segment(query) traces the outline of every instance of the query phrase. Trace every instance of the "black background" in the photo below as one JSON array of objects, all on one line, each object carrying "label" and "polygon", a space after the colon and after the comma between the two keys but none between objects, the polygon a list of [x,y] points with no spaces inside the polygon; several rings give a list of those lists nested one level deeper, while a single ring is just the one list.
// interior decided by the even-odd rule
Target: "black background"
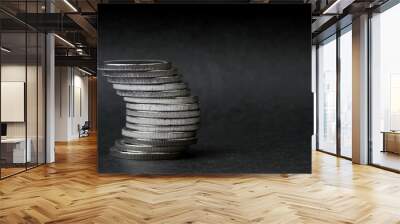
[{"label": "black background", "polygon": [[199,96],[201,111],[201,129],[198,134],[199,142],[191,147],[184,159],[167,161],[138,161],[115,159],[108,155],[108,150],[121,135],[121,129],[125,122],[122,98],[118,96],[99,71],[98,76],[98,143],[99,159],[98,164],[99,172],[115,172],[139,174],[197,174],[220,173],[296,173],[311,172],[311,143],[313,112],[313,102],[311,90],[311,11],[309,5],[257,5],[253,4],[229,5],[194,5],[150,4],[148,5],[99,5],[98,26],[98,63],[101,67],[103,60],[120,59],[161,59],[171,61],[179,70],[190,87],[193,95]]}]

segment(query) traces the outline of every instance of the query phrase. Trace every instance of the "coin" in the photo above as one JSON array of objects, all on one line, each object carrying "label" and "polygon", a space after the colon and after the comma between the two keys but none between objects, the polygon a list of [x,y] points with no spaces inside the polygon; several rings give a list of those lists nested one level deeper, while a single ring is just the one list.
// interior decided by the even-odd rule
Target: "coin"
[{"label": "coin", "polygon": [[124,97],[123,99],[125,102],[132,103],[154,104],[181,104],[194,103],[198,101],[198,98],[193,96],[188,96],[184,97],[180,97],[162,98],[154,98],[148,99],[137,97]]},{"label": "coin", "polygon": [[122,129],[122,136],[133,138],[139,138],[158,139],[168,139],[183,138],[194,137],[196,133],[197,132],[158,132],[142,131],[138,131],[130,129],[129,129],[125,127],[125,128]]},{"label": "coin", "polygon": [[161,131],[163,132],[168,131],[179,131],[177,132],[184,131],[195,131],[199,129],[199,125],[198,124],[180,125],[147,125],[131,123],[127,122],[126,125],[126,127],[133,130],[144,131],[154,131],[152,132]]},{"label": "coin", "polygon": [[167,76],[155,77],[146,78],[128,77],[118,77],[112,76],[107,78],[108,82],[115,84],[139,84],[143,85],[154,84],[161,84],[179,82],[181,81],[181,76],[179,75],[175,75],[171,76]]},{"label": "coin", "polygon": [[119,71],[115,69],[100,69],[98,70],[102,70],[103,74],[105,77],[109,77],[132,78],[155,78],[160,77],[173,76],[177,75],[178,72],[176,68],[169,68],[171,69],[164,70],[160,70],[140,71],[131,71],[127,70]]},{"label": "coin", "polygon": [[127,70],[132,71],[140,71],[161,70],[165,70],[170,68],[171,67],[171,63],[167,61],[161,60],[107,60],[105,61],[104,62],[104,66],[100,69],[105,70],[114,70],[123,71]]},{"label": "coin", "polygon": [[186,96],[190,94],[190,90],[188,89],[181,89],[179,90],[159,91],[145,91],[147,92],[142,91],[116,90],[117,95],[124,96],[137,97],[150,98],[154,98],[173,97],[177,97]]},{"label": "coin", "polygon": [[127,109],[135,110],[152,111],[187,111],[200,109],[197,103],[187,104],[154,104],[148,103],[150,104],[134,103],[127,103],[126,106]]},{"label": "coin", "polygon": [[169,62],[162,60],[112,60],[104,62],[104,66],[99,69],[111,84],[117,95],[123,97],[123,101],[126,109],[126,121],[125,126],[121,131],[122,139],[116,140],[114,145],[110,150],[111,155],[118,158],[142,160],[173,159],[178,159],[187,148],[187,147],[197,142],[196,134],[200,127],[200,111],[198,98],[192,95],[186,83],[182,82],[182,75],[177,73],[177,69]]},{"label": "coin", "polygon": [[124,159],[141,160],[166,160],[175,159],[181,157],[182,153],[181,152],[171,153],[150,152],[146,152],[136,151],[138,152],[132,151],[123,151],[118,149],[120,148],[112,147],[111,150],[111,154],[112,156]]},{"label": "coin", "polygon": [[200,123],[200,117],[188,118],[146,118],[130,116],[126,116],[126,121],[130,123],[148,125],[170,126],[188,125]]},{"label": "coin", "polygon": [[126,111],[126,115],[131,116],[143,117],[156,118],[183,118],[194,117],[198,117],[200,116],[200,112],[199,110],[181,111],[149,111],[133,110],[127,109]]},{"label": "coin", "polygon": [[161,139],[141,138],[132,138],[126,137],[125,136],[124,141],[131,144],[143,144],[155,146],[162,146],[189,145],[195,144],[197,142],[197,138],[193,137],[185,138],[180,138],[172,139],[174,138],[166,139]]},{"label": "coin", "polygon": [[113,88],[117,90],[136,91],[162,91],[175,90],[186,89],[187,87],[188,86],[184,83],[181,82],[177,83],[168,83],[164,84],[146,85],[142,85],[122,84],[113,84]]}]

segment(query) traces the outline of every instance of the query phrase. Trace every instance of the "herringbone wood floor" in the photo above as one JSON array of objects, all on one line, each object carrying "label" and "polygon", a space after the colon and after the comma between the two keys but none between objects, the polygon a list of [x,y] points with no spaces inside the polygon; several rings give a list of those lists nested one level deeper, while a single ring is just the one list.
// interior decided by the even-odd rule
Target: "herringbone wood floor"
[{"label": "herringbone wood floor", "polygon": [[313,175],[254,175],[185,177],[138,177],[123,175],[99,175],[96,171],[96,144],[94,138],[86,138],[80,141],[57,145],[57,163],[40,167],[10,178],[0,181],[0,223],[173,223],[368,223],[375,224],[400,223],[400,175],[375,168],[366,166],[353,165],[348,161],[317,152],[313,152]]}]

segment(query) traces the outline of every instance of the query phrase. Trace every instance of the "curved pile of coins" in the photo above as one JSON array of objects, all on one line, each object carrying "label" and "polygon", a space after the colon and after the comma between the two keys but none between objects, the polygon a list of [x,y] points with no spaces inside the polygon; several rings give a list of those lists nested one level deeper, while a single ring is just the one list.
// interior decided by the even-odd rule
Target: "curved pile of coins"
[{"label": "curved pile of coins", "polygon": [[196,132],[199,128],[200,116],[199,106],[197,97],[190,95],[190,91],[186,83],[182,82],[182,76],[177,73],[177,69],[171,66],[170,62],[158,60],[132,60],[126,61],[117,60],[113,61],[104,61],[104,67],[100,69],[116,91],[117,95],[122,96],[126,107],[126,122],[125,126],[122,130],[122,139],[117,140],[111,150],[112,155],[121,158],[141,160],[172,159],[179,157],[189,145],[197,143]]}]

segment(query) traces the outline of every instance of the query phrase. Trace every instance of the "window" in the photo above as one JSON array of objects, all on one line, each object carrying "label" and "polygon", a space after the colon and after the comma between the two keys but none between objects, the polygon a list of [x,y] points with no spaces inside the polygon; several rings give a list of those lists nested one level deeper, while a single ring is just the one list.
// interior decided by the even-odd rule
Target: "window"
[{"label": "window", "polygon": [[370,157],[373,164],[393,169],[400,170],[400,75],[400,65],[399,61],[400,43],[400,27],[398,24],[400,20],[400,4],[399,4],[381,13],[375,14],[371,19],[371,70],[371,105],[370,118],[371,122],[370,129],[372,145]]},{"label": "window", "polygon": [[317,84],[318,88],[317,95],[318,103],[317,110],[318,118],[317,123],[318,131],[317,146],[319,150],[330,153],[350,159],[352,156],[352,27],[350,24],[335,35],[320,43],[317,52],[317,61],[318,75]]},{"label": "window", "polygon": [[343,31],[340,37],[340,154],[345,157],[352,158],[352,37],[351,26],[350,26]]},{"label": "window", "polygon": [[336,79],[337,75],[336,68],[336,36],[333,37],[319,45],[318,52],[318,149],[321,150],[332,153],[336,153],[336,91]]},{"label": "window", "polygon": [[[37,166],[41,164],[45,163],[45,60],[46,56],[45,51],[45,34],[20,21],[0,11],[0,45],[1,49],[0,66],[1,114],[1,135],[2,137],[0,147],[0,178],[4,178]],[[21,2],[17,5],[21,13],[38,13],[42,12],[41,6],[44,5],[44,1]],[[15,4],[12,2],[1,2],[0,7]]]}]

